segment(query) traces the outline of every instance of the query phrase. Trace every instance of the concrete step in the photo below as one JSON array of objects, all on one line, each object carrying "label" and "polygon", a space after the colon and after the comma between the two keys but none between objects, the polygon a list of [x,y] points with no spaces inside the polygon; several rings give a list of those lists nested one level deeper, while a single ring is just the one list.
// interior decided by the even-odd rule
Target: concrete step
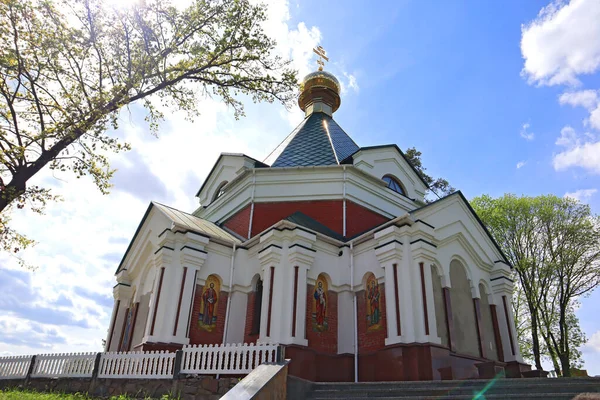
[{"label": "concrete step", "polygon": [[600,384],[590,383],[571,383],[573,384],[555,385],[534,384],[515,386],[498,386],[491,385],[486,388],[486,386],[458,386],[444,385],[413,387],[408,387],[388,385],[378,387],[366,388],[358,386],[341,386],[337,388],[327,388],[315,387],[313,391],[322,395],[330,395],[334,396],[339,393],[352,394],[358,396],[365,394],[369,396],[378,396],[387,393],[411,393],[415,394],[432,393],[440,394],[447,393],[467,394],[480,392],[493,393],[519,392],[530,393],[546,393],[579,392],[583,391],[596,392],[600,392]]},{"label": "concrete step", "polygon": [[[536,400],[534,399],[555,400],[570,400],[572,399],[581,392],[574,392],[572,393],[550,394],[525,394],[521,393],[517,394],[502,394],[486,395],[480,399],[490,400],[521,399],[529,399]],[[401,395],[385,397],[378,397],[378,400],[392,400],[396,399],[407,400],[472,400],[474,399],[473,395],[451,395],[442,397],[434,396],[423,396]],[[315,400],[326,400],[330,397],[311,396],[310,399]],[[365,398],[359,397],[345,396],[345,400],[360,400]]]},{"label": "concrete step", "polygon": [[[483,387],[489,384],[492,380],[459,380],[455,381],[418,381],[386,382],[332,383],[315,383],[315,388],[327,390],[335,390],[344,387],[354,387],[368,390],[385,387],[407,388],[414,388],[455,387]],[[494,387],[522,387],[534,385],[542,385],[548,387],[577,384],[576,385],[588,384],[600,386],[600,378],[531,378],[529,379],[501,379],[493,380]]]},{"label": "concrete step", "polygon": [[[488,399],[547,399],[564,400],[571,399],[580,393],[591,392],[600,393],[600,378],[561,378],[557,379],[541,378],[532,379],[508,379],[486,380],[403,382],[375,382],[353,383],[315,383],[309,399],[320,400],[342,399],[347,400],[363,400],[369,398],[374,398],[378,400],[395,399],[436,399],[467,399],[471,400],[475,398]],[[476,396],[480,392],[484,396]]]}]

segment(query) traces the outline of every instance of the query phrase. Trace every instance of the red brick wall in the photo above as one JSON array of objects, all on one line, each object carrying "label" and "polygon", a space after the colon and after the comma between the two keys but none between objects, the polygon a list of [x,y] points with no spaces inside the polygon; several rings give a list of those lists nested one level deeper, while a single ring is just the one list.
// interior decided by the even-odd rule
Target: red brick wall
[{"label": "red brick wall", "polygon": [[220,290],[217,306],[217,320],[216,327],[211,333],[199,327],[199,315],[201,311],[201,301],[203,286],[197,284],[194,300],[189,332],[190,344],[221,344],[223,340],[225,321],[226,308],[228,293]]},{"label": "red brick wall", "polygon": [[388,221],[389,219],[364,207],[349,201],[347,201],[346,209],[347,217],[347,229],[346,236],[351,237],[367,231]]},{"label": "red brick wall", "polygon": [[253,324],[255,305],[256,291],[251,291],[253,292],[248,293],[246,318],[245,322],[244,337],[244,343],[255,343],[259,336],[259,333],[251,334]]},{"label": "red brick wall", "polygon": [[327,297],[328,303],[325,315],[328,323],[328,331],[319,332],[313,329],[314,321],[312,310],[314,298],[314,285],[307,285],[306,330],[306,337],[308,341],[308,347],[315,350],[325,353],[330,353],[337,354],[338,330],[338,304],[337,293],[330,290],[327,291]]},{"label": "red brick wall", "polygon": [[385,339],[387,336],[387,320],[385,302],[385,289],[384,284],[379,284],[380,298],[380,322],[381,328],[374,331],[368,331],[367,316],[367,298],[366,300],[365,290],[357,291],[357,306],[358,328],[358,339],[359,353],[366,353],[379,350],[385,347]]},{"label": "red brick wall", "polygon": [[[279,202],[261,203],[255,203],[252,226],[252,236],[260,233],[274,224],[296,212],[301,212],[340,234],[343,234],[343,200],[321,200],[319,201]],[[387,221],[388,218],[347,200],[347,237],[351,237],[364,232]],[[250,206],[247,206],[225,222],[224,226],[246,238],[250,214]]]},{"label": "red brick wall", "polygon": [[246,238],[248,234],[249,223],[250,219],[250,213],[251,207],[248,205],[226,221],[223,225],[234,232],[243,237]]}]

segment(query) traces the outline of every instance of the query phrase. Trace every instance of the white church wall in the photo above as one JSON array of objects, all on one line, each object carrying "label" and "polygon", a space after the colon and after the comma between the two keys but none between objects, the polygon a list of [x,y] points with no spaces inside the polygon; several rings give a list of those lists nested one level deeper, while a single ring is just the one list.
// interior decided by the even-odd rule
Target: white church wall
[{"label": "white church wall", "polygon": [[227,332],[224,342],[229,343],[244,343],[244,332],[246,319],[247,301],[248,297],[246,292],[236,290],[231,293],[231,303],[230,305]]},{"label": "white church wall", "polygon": [[218,160],[214,170],[211,175],[208,176],[202,191],[199,196],[199,203],[206,206],[212,202],[218,190],[223,182],[230,182],[235,179],[238,175],[244,171],[244,168],[254,168],[254,162],[246,157],[239,155],[227,155],[223,154]]},{"label": "white church wall", "polygon": [[399,153],[392,147],[383,147],[381,148],[361,150],[358,154],[354,156],[354,165],[358,168],[381,179],[384,175],[389,174],[397,178],[405,188],[407,196],[420,201],[424,201],[424,195],[426,190],[425,186]]}]

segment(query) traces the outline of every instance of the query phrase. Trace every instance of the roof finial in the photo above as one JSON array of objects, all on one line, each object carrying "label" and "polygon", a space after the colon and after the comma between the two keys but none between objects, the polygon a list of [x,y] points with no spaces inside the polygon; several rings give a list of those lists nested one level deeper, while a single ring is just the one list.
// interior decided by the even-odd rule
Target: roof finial
[{"label": "roof finial", "polygon": [[317,54],[320,58],[316,61],[319,66],[318,70],[323,72],[324,61],[322,60],[329,61],[329,59],[326,55],[326,50],[320,45],[315,48],[313,48],[313,52]]}]

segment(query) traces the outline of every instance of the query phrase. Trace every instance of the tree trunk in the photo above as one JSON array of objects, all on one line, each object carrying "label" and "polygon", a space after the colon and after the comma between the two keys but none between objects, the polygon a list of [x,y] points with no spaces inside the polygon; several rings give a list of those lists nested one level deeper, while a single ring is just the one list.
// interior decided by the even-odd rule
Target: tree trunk
[{"label": "tree trunk", "polygon": [[568,355],[561,354],[560,358],[562,369],[562,376],[565,377],[570,377],[571,375],[570,362]]},{"label": "tree trunk", "polygon": [[0,195],[0,214],[17,198],[26,191],[26,183],[27,179],[17,179],[20,177],[16,176],[4,187],[4,189]]},{"label": "tree trunk", "polygon": [[531,305],[529,308],[531,320],[532,349],[533,352],[536,369],[540,370],[544,369],[542,367],[541,360],[539,339],[538,328],[538,323],[536,311]]}]

